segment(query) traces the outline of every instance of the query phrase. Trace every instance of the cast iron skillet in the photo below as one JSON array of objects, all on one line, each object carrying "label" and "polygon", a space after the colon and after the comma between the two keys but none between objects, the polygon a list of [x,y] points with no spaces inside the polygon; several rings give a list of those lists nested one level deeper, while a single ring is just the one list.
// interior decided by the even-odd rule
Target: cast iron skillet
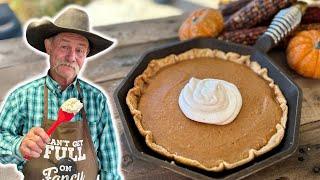
[{"label": "cast iron skillet", "polygon": [[[298,146],[298,139],[300,120],[301,101],[302,93],[298,86],[293,82],[291,78],[287,77],[280,68],[276,66],[266,54],[270,49],[274,46],[300,22],[299,17],[301,18],[300,10],[296,6],[280,11],[273,21],[267,32],[261,36],[254,47],[250,47],[226,42],[210,38],[198,39],[177,43],[148,52],[144,54],[138,63],[121,83],[116,90],[114,94],[115,101],[123,126],[125,135],[132,154],[137,158],[145,160],[159,165],[188,177],[195,179],[207,179],[212,178],[219,179],[224,178],[229,179],[242,178],[282,160],[288,157],[295,152]],[[278,146],[269,152],[256,158],[252,161],[246,164],[233,169],[217,173],[213,172],[209,172],[181,164],[176,162],[174,163],[169,159],[153,151],[146,145],[145,140],[136,127],[129,109],[126,103],[127,92],[133,87],[134,79],[144,71],[148,64],[153,59],[157,59],[162,58],[171,54],[179,54],[194,48],[208,48],[221,50],[225,52],[235,52],[244,55],[250,55],[252,61],[256,61],[263,67],[268,68],[268,74],[275,82],[279,86],[287,100],[288,110],[288,116],[284,138]]]}]

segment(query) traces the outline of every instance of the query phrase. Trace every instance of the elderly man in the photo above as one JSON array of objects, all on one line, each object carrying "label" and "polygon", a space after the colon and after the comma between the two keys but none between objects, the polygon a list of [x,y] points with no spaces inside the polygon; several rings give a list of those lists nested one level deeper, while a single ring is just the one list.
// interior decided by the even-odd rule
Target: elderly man
[{"label": "elderly man", "polygon": [[[27,42],[33,47],[49,55],[50,68],[46,76],[33,81],[15,89],[7,98],[0,115],[0,162],[4,164],[10,163],[17,164],[19,170],[23,171],[25,179],[83,179],[94,180],[100,173],[100,179],[120,179],[118,152],[116,137],[107,103],[106,97],[100,90],[77,77],[85,62],[87,57],[97,54],[111,46],[113,42],[89,31],[89,18],[84,11],[76,7],[69,7],[57,16],[54,23],[47,19],[43,19],[31,22],[26,29]],[[77,98],[85,105],[77,115],[69,122],[62,123],[50,137],[45,131],[57,120],[57,113],[61,105],[69,98]]]}]

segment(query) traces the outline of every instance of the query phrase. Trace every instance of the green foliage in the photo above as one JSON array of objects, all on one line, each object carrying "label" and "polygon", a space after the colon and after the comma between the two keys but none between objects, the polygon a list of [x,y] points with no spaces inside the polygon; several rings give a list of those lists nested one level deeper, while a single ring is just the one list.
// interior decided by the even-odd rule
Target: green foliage
[{"label": "green foliage", "polygon": [[24,22],[31,18],[36,17],[40,18],[40,17],[44,16],[48,16],[52,17],[53,16],[63,8],[68,5],[71,4],[77,4],[83,6],[89,3],[92,0],[10,0],[9,3],[10,6],[17,15],[20,20],[20,21]]}]

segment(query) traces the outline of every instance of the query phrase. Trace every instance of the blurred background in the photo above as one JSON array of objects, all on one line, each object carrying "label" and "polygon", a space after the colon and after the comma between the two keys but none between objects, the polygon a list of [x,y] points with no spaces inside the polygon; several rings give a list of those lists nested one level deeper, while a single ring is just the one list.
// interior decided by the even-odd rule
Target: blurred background
[{"label": "blurred background", "polygon": [[[218,8],[219,4],[228,2],[233,0],[0,0],[0,37],[2,39],[19,36],[21,35],[21,27],[31,18],[38,18],[44,16],[54,16],[56,13],[67,5],[72,4],[77,4],[83,6],[89,14],[91,18],[91,22],[93,26],[98,26],[114,24],[135,21],[172,16],[178,15],[186,12],[190,12],[201,7],[207,7]],[[3,35],[3,31],[8,31],[10,28],[10,33]]]}]

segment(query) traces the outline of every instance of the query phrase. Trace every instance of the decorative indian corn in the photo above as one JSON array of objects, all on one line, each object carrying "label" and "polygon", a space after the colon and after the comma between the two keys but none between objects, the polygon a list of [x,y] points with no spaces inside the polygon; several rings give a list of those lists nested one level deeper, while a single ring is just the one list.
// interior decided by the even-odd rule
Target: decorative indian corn
[{"label": "decorative indian corn", "polygon": [[[227,32],[223,32],[219,37],[218,35],[218,39],[236,43],[240,44],[249,45],[253,45],[259,37],[261,35],[267,30],[267,27],[263,26],[259,27],[257,27],[246,29],[231,31]],[[316,23],[312,24],[307,24],[298,26],[298,28],[291,33],[288,37],[284,39],[282,44],[280,44],[281,47],[286,44],[289,39],[296,34],[304,30],[320,30],[320,23]]]},{"label": "decorative indian corn", "polygon": [[250,28],[261,22],[270,18],[276,14],[279,10],[288,6],[298,1],[296,0],[253,0],[253,1],[249,3],[245,6],[232,15],[225,23],[224,30],[229,31],[239,29]]},{"label": "decorative indian corn", "polygon": [[313,23],[320,23],[320,7],[308,7],[306,10],[305,14],[302,18],[302,23],[308,24]]},{"label": "decorative indian corn", "polygon": [[226,16],[230,15],[237,11],[243,7],[251,1],[252,0],[239,0],[237,1],[233,1],[227,4],[223,5],[222,5],[220,9],[223,15]]}]

